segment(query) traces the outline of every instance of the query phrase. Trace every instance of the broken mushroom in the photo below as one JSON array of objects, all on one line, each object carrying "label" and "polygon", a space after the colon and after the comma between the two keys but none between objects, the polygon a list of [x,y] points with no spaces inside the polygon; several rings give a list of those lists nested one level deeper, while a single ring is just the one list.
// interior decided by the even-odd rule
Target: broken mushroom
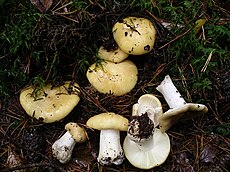
[{"label": "broken mushroom", "polygon": [[67,130],[64,135],[57,140],[53,143],[52,148],[53,156],[58,159],[61,163],[67,163],[70,159],[72,155],[72,152],[74,148],[76,143],[82,143],[86,141],[87,139],[87,135],[85,130],[76,123],[72,122],[69,122],[69,123],[65,125],[65,130]]},{"label": "broken mushroom", "polygon": [[124,60],[128,57],[128,54],[124,52],[118,47],[117,47],[114,49],[108,50],[103,46],[102,46],[99,48],[98,55],[101,59],[115,63],[118,63]]},{"label": "broken mushroom", "polygon": [[116,23],[115,24],[112,29],[114,39],[118,45],[121,50],[128,54],[136,55],[140,55],[148,53],[153,49],[154,44],[156,37],[156,30],[151,21],[145,18],[133,17],[127,17]]},{"label": "broken mushroom", "polygon": [[163,114],[160,118],[160,127],[161,131],[167,131],[171,126],[177,122],[184,120],[193,119],[191,118],[197,117],[206,113],[207,113],[208,109],[205,105],[201,104],[190,103],[186,103],[186,102],[177,89],[173,83],[169,75],[167,75],[161,83],[161,84],[156,87],[156,88],[163,96],[170,108],[169,110],[164,113]]},{"label": "broken mushroom", "polygon": [[100,141],[98,159],[97,157],[98,162],[102,165],[108,165],[113,164],[118,165],[122,163],[124,159],[124,155],[120,142],[120,131],[127,131],[128,125],[128,119],[120,115],[116,114],[112,112],[107,112],[109,113],[102,113],[94,116],[89,119],[86,124],[89,127],[94,129],[101,130],[100,133]]},{"label": "broken mushroom", "polygon": [[149,117],[154,123],[154,125],[155,127],[159,125],[159,118],[163,113],[161,103],[158,98],[151,94],[144,94],[139,98],[137,103],[133,105],[132,112],[132,116],[138,116],[147,112],[147,113]]},{"label": "broken mushroom", "polygon": [[132,113],[133,119],[129,123],[128,131],[123,144],[124,153],[129,162],[134,166],[141,169],[150,169],[154,167],[158,166],[165,162],[169,154],[170,150],[170,141],[168,136],[165,132],[161,132],[157,127],[159,123],[159,118],[162,114],[162,110],[160,101],[154,96],[150,94],[146,94],[139,98],[138,103],[133,105],[133,115]]},{"label": "broken mushroom", "polygon": [[61,120],[62,119],[69,114],[72,110],[78,103],[80,99],[78,95],[79,91],[79,87],[77,83],[71,84],[72,83],[68,81],[64,83],[66,84],[60,86],[54,87],[53,88],[51,84],[46,85],[42,90],[37,90],[36,95],[34,94],[36,90],[31,86],[28,87],[22,90],[20,94],[20,102],[22,106],[28,115],[42,121],[46,123],[50,123]]},{"label": "broken mushroom", "polygon": [[90,66],[88,70],[86,75],[89,81],[94,88],[98,91],[105,94],[108,93],[117,96],[123,95],[129,92],[133,89],[137,82],[138,76],[138,72],[137,68],[135,64],[129,60],[125,60],[119,63],[113,63],[108,61],[104,61],[97,65],[96,63]]}]

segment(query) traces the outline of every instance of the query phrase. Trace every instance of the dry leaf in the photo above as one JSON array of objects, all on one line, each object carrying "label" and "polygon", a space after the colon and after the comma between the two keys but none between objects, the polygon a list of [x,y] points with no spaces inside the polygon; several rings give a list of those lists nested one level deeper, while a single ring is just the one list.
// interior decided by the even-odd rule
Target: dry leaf
[{"label": "dry leaf", "polygon": [[[13,150],[13,147],[12,149],[10,145],[8,148],[8,156],[6,164],[7,167],[10,168],[16,167],[22,165],[23,165],[24,161],[24,159]],[[24,169],[20,169],[22,170],[15,170],[15,172],[23,172],[27,171]]]},{"label": "dry leaf", "polygon": [[214,157],[216,156],[213,150],[212,151],[208,145],[206,145],[202,151],[201,154],[201,162],[208,163],[213,162]]},{"label": "dry leaf", "polygon": [[197,34],[201,29],[206,22],[206,19],[198,19],[195,23],[195,34]]},{"label": "dry leaf", "polygon": [[39,11],[43,13],[47,11],[49,9],[53,2],[53,0],[30,0],[30,1]]},{"label": "dry leaf", "polygon": [[187,157],[187,156],[185,152],[182,152],[182,154],[181,152],[177,158],[177,163],[180,164],[179,169],[180,172],[195,172],[193,167],[191,165],[188,158]]}]

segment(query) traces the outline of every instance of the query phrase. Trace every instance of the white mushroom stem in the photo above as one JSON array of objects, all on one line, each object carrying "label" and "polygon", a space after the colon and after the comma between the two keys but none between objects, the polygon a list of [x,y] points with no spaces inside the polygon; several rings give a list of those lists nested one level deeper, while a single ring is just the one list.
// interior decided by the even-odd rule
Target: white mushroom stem
[{"label": "white mushroom stem", "polygon": [[97,159],[100,164],[102,165],[106,165],[113,164],[118,165],[122,163],[124,159],[124,155],[120,142],[120,131],[118,130],[112,130],[108,129],[110,130],[101,130],[100,135],[100,145],[98,159]]},{"label": "white mushroom stem", "polygon": [[156,87],[156,88],[163,96],[170,108],[176,108],[181,107],[186,104],[186,102],[177,89],[173,83],[169,75],[166,75],[164,79],[159,86]]},{"label": "white mushroom stem", "polygon": [[57,158],[61,163],[65,163],[69,161],[71,157],[72,153],[73,150],[76,143],[69,131],[67,131],[60,139],[56,140],[52,146],[52,148],[53,156]]}]

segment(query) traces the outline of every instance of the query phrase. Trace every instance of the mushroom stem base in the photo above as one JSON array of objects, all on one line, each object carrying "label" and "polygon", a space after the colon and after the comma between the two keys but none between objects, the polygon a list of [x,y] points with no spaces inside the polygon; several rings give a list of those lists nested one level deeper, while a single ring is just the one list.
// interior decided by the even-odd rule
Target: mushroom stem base
[{"label": "mushroom stem base", "polygon": [[61,163],[65,163],[69,161],[72,155],[72,152],[76,143],[74,139],[73,139],[71,134],[70,134],[68,130],[60,139],[56,140],[52,146],[52,148],[53,156],[58,159]]},{"label": "mushroom stem base", "polygon": [[104,165],[108,165],[112,164],[119,165],[123,162],[124,158],[124,154],[120,143],[120,131],[118,130],[101,130],[100,135],[100,143],[99,154],[97,159],[100,164]]}]

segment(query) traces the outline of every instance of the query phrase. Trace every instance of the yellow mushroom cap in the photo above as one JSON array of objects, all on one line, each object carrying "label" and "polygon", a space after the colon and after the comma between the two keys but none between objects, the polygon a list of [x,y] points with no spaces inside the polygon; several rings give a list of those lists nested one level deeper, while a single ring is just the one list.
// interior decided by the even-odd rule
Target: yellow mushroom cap
[{"label": "yellow mushroom cap", "polygon": [[136,55],[140,55],[148,53],[153,49],[154,44],[156,37],[156,30],[150,20],[149,20],[145,18],[131,17],[126,17],[128,18],[124,18],[122,21],[115,23],[115,24],[112,29],[114,39],[122,51],[123,51],[128,54]]},{"label": "yellow mushroom cap", "polygon": [[85,130],[76,123],[72,122],[70,122],[66,124],[65,127],[66,130],[69,131],[69,132],[72,136],[75,141],[75,142],[82,143],[86,141],[87,139],[87,135]]},{"label": "yellow mushroom cap", "polygon": [[124,52],[118,47],[117,49],[113,50],[108,50],[110,51],[106,50],[102,45],[99,49],[98,54],[100,58],[114,63],[120,62],[127,58],[128,56],[128,54]]},{"label": "yellow mushroom cap", "polygon": [[[28,115],[42,121],[46,123],[50,123],[61,120],[62,119],[69,114],[72,110],[78,103],[80,99],[78,95],[79,91],[78,88],[79,88],[78,84],[74,83],[74,86],[69,84],[71,83],[68,80],[64,85],[52,88],[52,84],[47,84],[42,90],[38,91],[36,98],[31,95],[35,92],[34,88],[30,86],[22,90],[20,94],[20,102],[22,106]],[[67,92],[71,90],[71,93]]]},{"label": "yellow mushroom cap", "polygon": [[137,77],[138,72],[137,68],[135,64],[129,60],[125,60],[119,63],[114,63],[107,61],[102,62],[100,65],[92,64],[89,68],[86,75],[89,81],[94,88],[98,91],[105,94],[106,93],[110,93],[116,96],[124,95],[125,94],[129,92],[133,89],[137,82],[138,76]]},{"label": "yellow mushroom cap", "polygon": [[102,113],[94,116],[89,119],[86,124],[88,127],[99,130],[108,130],[110,129],[123,131],[127,131],[128,127],[128,119],[120,115],[116,114],[112,112],[107,112],[109,113]]}]

